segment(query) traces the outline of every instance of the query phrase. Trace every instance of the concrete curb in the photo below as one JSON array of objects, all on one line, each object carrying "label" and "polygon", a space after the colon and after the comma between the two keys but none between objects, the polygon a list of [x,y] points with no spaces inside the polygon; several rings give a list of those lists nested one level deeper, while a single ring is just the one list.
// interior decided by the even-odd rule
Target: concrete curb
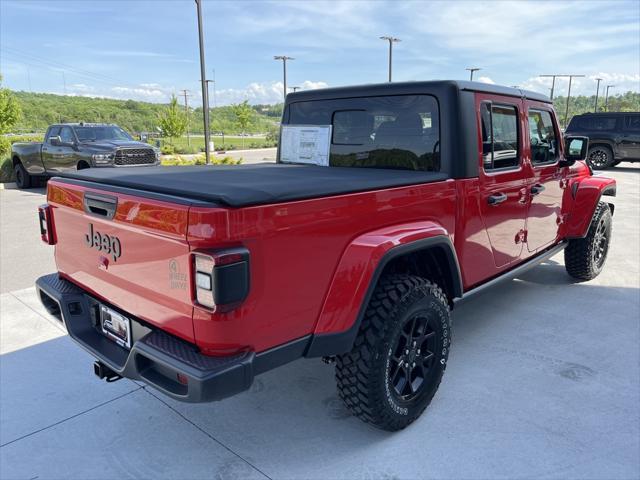
[{"label": "concrete curb", "polygon": [[6,190],[13,189],[17,189],[17,186],[15,182],[9,182],[5,183],[0,183],[0,190]]}]

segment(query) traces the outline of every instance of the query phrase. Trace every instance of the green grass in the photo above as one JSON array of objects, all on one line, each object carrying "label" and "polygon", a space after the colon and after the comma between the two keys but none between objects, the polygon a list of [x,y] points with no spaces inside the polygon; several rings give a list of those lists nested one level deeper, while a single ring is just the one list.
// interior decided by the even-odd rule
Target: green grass
[{"label": "green grass", "polygon": [[[275,142],[269,141],[263,137],[247,137],[225,136],[223,141],[222,137],[215,136],[213,139],[216,150],[222,149],[229,150],[276,147]],[[161,139],[161,146],[173,145],[178,153],[195,153],[204,150],[204,137],[191,137],[191,146],[190,148],[186,137],[182,137],[175,139]],[[155,143],[152,139],[150,143]]]}]

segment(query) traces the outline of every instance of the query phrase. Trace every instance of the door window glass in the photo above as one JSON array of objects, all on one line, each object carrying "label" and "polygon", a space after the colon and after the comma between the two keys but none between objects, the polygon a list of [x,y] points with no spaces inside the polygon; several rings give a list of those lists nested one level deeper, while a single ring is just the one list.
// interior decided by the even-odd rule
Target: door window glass
[{"label": "door window glass", "polygon": [[483,103],[481,110],[483,154],[483,164],[485,170],[495,170],[513,168],[518,167],[520,157],[518,137],[518,121],[517,110],[514,106],[498,105],[494,105],[487,103]]},{"label": "door window glass", "polygon": [[74,136],[72,131],[71,128],[67,127],[62,127],[61,131],[60,132],[61,141],[65,143],[70,143],[74,142]]},{"label": "door window glass", "polygon": [[625,127],[627,130],[636,131],[640,131],[640,115],[630,115],[625,117]]},{"label": "door window glass", "polygon": [[546,111],[530,110],[528,116],[530,138],[531,162],[535,165],[555,162],[558,157],[558,138],[556,134],[550,112]]},{"label": "door window glass", "polygon": [[60,127],[52,127],[49,131],[48,136],[46,142],[50,144],[51,144],[51,139],[60,135]]},{"label": "door window glass", "polygon": [[584,130],[614,130],[616,126],[616,118],[611,116],[604,116],[598,115],[596,116],[585,116],[580,118],[578,122],[579,127]]}]

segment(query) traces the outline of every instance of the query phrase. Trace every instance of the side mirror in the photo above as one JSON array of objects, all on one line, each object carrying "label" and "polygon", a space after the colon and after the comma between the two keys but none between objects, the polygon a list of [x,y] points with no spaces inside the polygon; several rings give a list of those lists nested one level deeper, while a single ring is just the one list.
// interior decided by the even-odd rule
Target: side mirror
[{"label": "side mirror", "polygon": [[572,165],[577,161],[581,161],[586,159],[589,145],[589,138],[581,136],[567,136],[564,138],[565,144],[565,154],[564,159],[560,163],[560,167],[567,167]]},{"label": "side mirror", "polygon": [[62,142],[63,143],[60,136],[52,136],[54,137],[50,137],[49,140],[52,146],[62,146]]}]

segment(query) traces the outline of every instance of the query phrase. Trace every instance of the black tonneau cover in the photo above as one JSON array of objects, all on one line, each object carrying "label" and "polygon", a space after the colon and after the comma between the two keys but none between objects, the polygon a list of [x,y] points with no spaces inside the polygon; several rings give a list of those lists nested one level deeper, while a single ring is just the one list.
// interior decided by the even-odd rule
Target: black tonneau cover
[{"label": "black tonneau cover", "polygon": [[226,166],[189,166],[102,168],[94,168],[60,174],[61,177],[144,191],[218,203],[231,207],[240,207],[283,202],[425,183],[445,180],[449,177],[443,173],[385,169],[330,167],[268,163],[250,165]]}]

